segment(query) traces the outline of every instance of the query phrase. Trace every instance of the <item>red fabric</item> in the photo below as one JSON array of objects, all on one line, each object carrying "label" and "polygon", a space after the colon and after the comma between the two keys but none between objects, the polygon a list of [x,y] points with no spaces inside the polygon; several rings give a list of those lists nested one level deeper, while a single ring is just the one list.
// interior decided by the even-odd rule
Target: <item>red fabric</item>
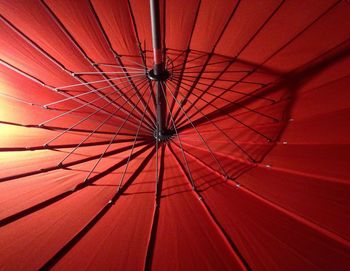
[{"label": "red fabric", "polygon": [[135,0],[79,1],[0,0],[0,215],[0,265],[2,270],[34,270],[49,268],[60,270],[296,270],[348,270],[350,265],[350,192],[349,187],[350,85],[350,6],[348,1],[256,1],[160,0],[162,46],[166,47],[165,62],[171,76],[163,83],[168,111],[166,125],[173,135],[168,141],[156,143],[154,137],[156,106],[154,102],[155,82],[148,82],[146,72],[153,68],[153,60],[150,9],[148,1]]}]

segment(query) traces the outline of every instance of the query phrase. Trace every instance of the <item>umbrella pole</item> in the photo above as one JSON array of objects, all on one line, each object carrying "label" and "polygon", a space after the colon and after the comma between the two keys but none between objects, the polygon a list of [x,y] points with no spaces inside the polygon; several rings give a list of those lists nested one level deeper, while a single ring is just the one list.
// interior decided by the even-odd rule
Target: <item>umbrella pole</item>
[{"label": "umbrella pole", "polygon": [[163,94],[161,86],[162,82],[166,80],[169,76],[169,72],[165,69],[164,62],[162,55],[162,51],[163,51],[161,39],[160,18],[160,13],[159,0],[150,0],[151,21],[152,29],[152,36],[153,50],[154,64],[153,69],[149,72],[148,76],[150,79],[155,81],[156,89],[156,108],[157,124],[157,128],[154,135],[158,141],[164,141],[167,137],[167,130],[165,126],[166,114],[166,105],[165,98]]}]

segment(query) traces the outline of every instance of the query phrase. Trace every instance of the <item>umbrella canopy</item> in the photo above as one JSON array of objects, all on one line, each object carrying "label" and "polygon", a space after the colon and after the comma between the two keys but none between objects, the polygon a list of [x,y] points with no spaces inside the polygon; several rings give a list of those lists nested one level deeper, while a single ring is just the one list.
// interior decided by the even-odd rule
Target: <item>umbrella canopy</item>
[{"label": "umbrella canopy", "polygon": [[19,1],[1,0],[0,89],[0,263],[2,270],[36,270],[40,269],[77,270],[348,270],[350,263],[350,90],[350,1],[245,0],[241,1],[180,0],[156,1],[128,0],[41,0]]}]

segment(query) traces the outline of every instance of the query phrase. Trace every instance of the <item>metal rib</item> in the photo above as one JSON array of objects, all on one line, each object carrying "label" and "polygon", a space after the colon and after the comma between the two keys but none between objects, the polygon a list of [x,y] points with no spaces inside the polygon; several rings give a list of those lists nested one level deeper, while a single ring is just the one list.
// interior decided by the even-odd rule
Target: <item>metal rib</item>
[{"label": "metal rib", "polygon": [[179,106],[181,110],[188,120],[193,128],[196,132],[197,134],[200,138],[202,142],[206,147],[209,151],[211,155],[214,160],[218,165],[220,169],[223,173],[225,176],[226,174],[226,172],[225,171],[218,160],[217,159],[208,145],[195,126],[192,122],[188,117],[187,113],[184,110],[180,102],[175,98],[173,93],[167,85],[165,82],[166,89],[167,88],[170,92],[170,93],[175,100],[176,102]]}]

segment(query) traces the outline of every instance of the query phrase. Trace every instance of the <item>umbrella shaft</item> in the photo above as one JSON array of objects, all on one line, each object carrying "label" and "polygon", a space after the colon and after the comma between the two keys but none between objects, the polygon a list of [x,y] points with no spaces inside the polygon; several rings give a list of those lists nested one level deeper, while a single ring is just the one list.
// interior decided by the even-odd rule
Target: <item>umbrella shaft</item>
[{"label": "umbrella shaft", "polygon": [[164,67],[162,57],[161,39],[160,18],[160,13],[159,0],[150,0],[151,21],[152,31],[153,54],[154,58],[154,71],[155,75],[161,75],[164,71]]},{"label": "umbrella shaft", "polygon": [[150,0],[151,21],[152,29],[153,57],[154,55],[154,66],[153,71],[156,78],[158,78],[156,82],[156,96],[157,126],[156,137],[158,140],[162,140],[166,133],[165,121],[166,113],[166,103],[162,87],[162,79],[166,72],[165,73],[164,63],[162,57],[161,29],[160,26],[160,13],[159,0]]},{"label": "umbrella shaft", "polygon": [[157,113],[157,124],[158,128],[157,130],[158,134],[158,138],[160,139],[165,135],[166,131],[165,126],[166,108],[166,104],[163,93],[161,83],[162,85],[161,81],[158,81],[156,84],[156,93]]}]

